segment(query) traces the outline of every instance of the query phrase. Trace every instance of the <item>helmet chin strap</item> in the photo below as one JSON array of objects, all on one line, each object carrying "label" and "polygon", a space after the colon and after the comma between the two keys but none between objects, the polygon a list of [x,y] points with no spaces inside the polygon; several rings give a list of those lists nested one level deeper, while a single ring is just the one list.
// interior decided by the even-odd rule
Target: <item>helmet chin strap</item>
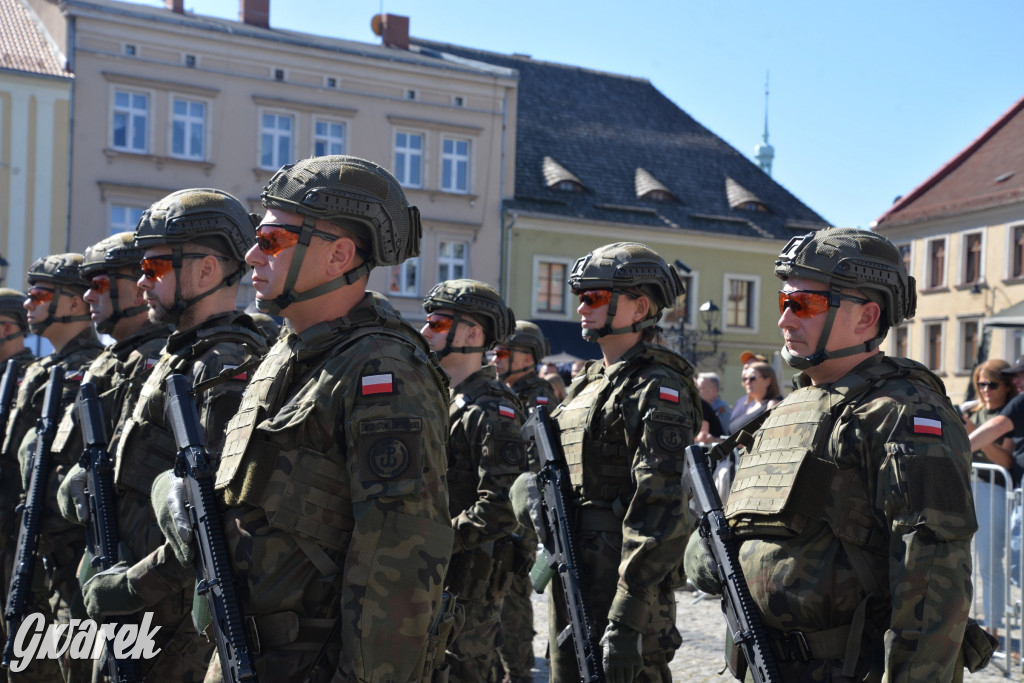
[{"label": "helmet chin strap", "polygon": [[185,299],[182,294],[181,287],[181,270],[183,262],[183,248],[175,245],[172,249],[172,266],[175,273],[175,286],[174,305],[167,310],[165,322],[176,324],[184,312],[194,304],[212,294],[219,289],[230,286],[239,281],[244,273],[244,266],[240,266],[236,271],[226,276],[221,282],[210,289],[190,299]]},{"label": "helmet chin strap", "polygon": [[[99,333],[106,334],[111,334],[119,321],[123,319],[132,317],[146,311],[148,307],[144,304],[142,305],[131,307],[122,310],[119,305],[119,299],[118,288],[115,281],[111,283],[110,292],[110,296],[112,307],[111,315],[96,324],[96,329]],[[114,273],[109,276],[115,279],[125,279],[136,280],[138,279],[128,275]]]},{"label": "helmet chin strap", "polygon": [[445,345],[440,351],[435,352],[439,359],[443,358],[452,353],[461,353],[486,352],[489,347],[485,346],[460,346],[458,347],[452,346],[454,339],[456,330],[463,317],[456,311],[452,316],[452,324],[445,338]]},{"label": "helmet chin strap", "polygon": [[364,263],[348,271],[340,277],[303,292],[296,291],[295,287],[302,263],[315,229],[315,219],[304,215],[295,252],[287,274],[282,294],[272,299],[266,300],[256,297],[256,305],[259,310],[270,315],[277,315],[293,303],[312,299],[355,282],[370,272],[374,264],[372,258],[361,250],[357,250]]},{"label": "helmet chin strap", "polygon": [[612,321],[616,313],[618,300],[620,293],[612,290],[612,298],[607,308],[606,323],[600,328],[596,329],[583,329],[582,334],[583,338],[588,341],[596,342],[601,338],[610,335],[617,335],[626,334],[639,331],[657,324],[657,317],[651,316],[625,327],[616,328],[612,327]]},{"label": "helmet chin strap", "polygon": [[[827,360],[841,358],[872,351],[879,346],[883,338],[877,337],[860,344],[836,350],[826,351],[827,345],[838,307],[830,305],[826,320],[820,336],[814,353],[809,356],[799,356],[793,353],[784,345],[781,350],[781,355],[788,365],[799,370],[804,370],[819,365]],[[840,301],[838,297],[839,289],[833,287],[833,300]]]},{"label": "helmet chin strap", "polygon": [[[38,323],[30,324],[30,331],[34,334],[41,336],[46,329],[51,325],[55,323],[62,323],[85,322],[92,320],[89,313],[77,315],[55,316],[58,304],[59,298],[65,291],[65,287],[58,283],[54,282],[54,295],[47,308],[48,315],[45,321]],[[71,295],[78,295],[71,291]]]},{"label": "helmet chin strap", "polygon": [[1,337],[0,338],[0,344],[6,343],[6,342],[26,335],[26,333],[18,327],[14,333]]}]

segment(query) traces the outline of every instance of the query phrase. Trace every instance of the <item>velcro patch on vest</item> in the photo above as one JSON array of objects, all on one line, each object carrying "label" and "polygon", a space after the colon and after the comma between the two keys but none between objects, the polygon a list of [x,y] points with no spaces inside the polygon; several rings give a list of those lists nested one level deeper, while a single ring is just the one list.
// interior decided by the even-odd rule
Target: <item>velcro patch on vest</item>
[{"label": "velcro patch on vest", "polygon": [[515,412],[513,408],[509,406],[503,404],[499,404],[499,414],[503,417],[510,419],[515,419]]},{"label": "velcro patch on vest", "polygon": [[925,434],[942,437],[942,424],[939,420],[922,417],[913,417],[913,432],[917,434]]},{"label": "velcro patch on vest", "polygon": [[548,405],[549,401],[548,397],[543,396],[540,396],[536,397],[536,404],[539,405]]},{"label": "velcro patch on vest", "polygon": [[384,485],[384,490],[379,491],[378,496],[390,487],[389,482],[406,479],[418,479],[422,468],[422,450],[421,445],[423,422],[421,418],[380,418],[360,421],[358,426],[357,449],[360,455],[359,464],[360,471],[359,480],[369,492],[377,492],[377,485]]},{"label": "velcro patch on vest", "polygon": [[361,377],[361,395],[365,396],[381,394],[394,394],[393,373],[382,373],[384,374],[368,375]]},{"label": "velcro patch on vest", "polygon": [[669,387],[662,387],[659,388],[659,398],[662,400],[678,404],[679,402],[679,391]]}]

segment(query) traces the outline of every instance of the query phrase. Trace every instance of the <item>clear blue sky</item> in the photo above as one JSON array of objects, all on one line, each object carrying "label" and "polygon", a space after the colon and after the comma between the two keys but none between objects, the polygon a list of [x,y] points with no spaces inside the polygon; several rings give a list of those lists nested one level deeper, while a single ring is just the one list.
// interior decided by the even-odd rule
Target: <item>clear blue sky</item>
[{"label": "clear blue sky", "polygon": [[[855,2],[768,0],[661,0],[635,3],[628,0],[510,0],[271,0],[271,26],[370,43],[380,43],[369,27],[372,16],[381,11],[409,16],[412,36],[585,67],[647,79],[701,123],[750,158],[763,130],[765,72],[771,73],[769,116],[770,140],[776,151],[772,177],[834,225],[867,227],[900,195],[908,193],[981,133],[1024,94],[1024,0],[862,0]],[[237,20],[239,0],[186,0],[185,10]],[[143,4],[163,6],[163,0],[143,0]]]}]

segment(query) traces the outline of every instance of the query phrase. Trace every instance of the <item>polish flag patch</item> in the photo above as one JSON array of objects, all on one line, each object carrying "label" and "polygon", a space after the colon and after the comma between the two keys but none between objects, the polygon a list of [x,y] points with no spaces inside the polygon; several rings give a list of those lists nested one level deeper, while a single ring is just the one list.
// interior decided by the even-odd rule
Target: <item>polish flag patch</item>
[{"label": "polish flag patch", "polygon": [[679,403],[679,394],[678,390],[666,387],[659,387],[659,399],[674,403]]},{"label": "polish flag patch", "polygon": [[515,412],[513,408],[509,406],[503,404],[499,404],[499,412],[501,416],[511,419],[515,419]]},{"label": "polish flag patch", "polygon": [[391,372],[382,374],[363,376],[361,379],[361,394],[365,396],[379,394],[388,394],[393,393],[393,376]]},{"label": "polish flag patch", "polygon": [[79,382],[83,379],[84,375],[84,371],[80,369],[75,372],[71,374],[65,376],[65,381],[72,382]]},{"label": "polish flag patch", "polygon": [[[235,380],[239,380],[246,381],[249,379],[249,375],[248,371],[243,371],[231,377],[231,379]],[[225,365],[225,369],[233,369],[239,367],[236,365]]]},{"label": "polish flag patch", "polygon": [[159,359],[151,358],[147,357],[145,363],[145,370],[151,370],[157,363]]},{"label": "polish flag patch", "polygon": [[549,399],[547,397],[543,396],[539,396],[537,397],[536,398],[536,404],[539,405],[546,405],[549,403]]},{"label": "polish flag patch", "polygon": [[940,421],[934,419],[919,417],[913,418],[913,433],[926,434],[937,436],[942,436],[942,425]]}]

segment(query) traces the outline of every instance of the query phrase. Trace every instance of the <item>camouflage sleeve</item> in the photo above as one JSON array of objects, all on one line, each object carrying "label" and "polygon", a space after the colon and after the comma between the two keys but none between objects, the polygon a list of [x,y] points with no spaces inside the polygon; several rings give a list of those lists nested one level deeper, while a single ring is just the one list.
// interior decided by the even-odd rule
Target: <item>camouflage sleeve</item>
[{"label": "camouflage sleeve", "polygon": [[469,408],[464,417],[464,437],[468,439],[479,477],[478,497],[470,507],[462,511],[451,520],[455,535],[453,552],[461,552],[514,533],[518,527],[509,495],[512,484],[518,476],[528,468],[525,443],[520,433],[521,419],[517,401],[513,402],[510,397],[508,401],[493,399]]},{"label": "camouflage sleeve", "polygon": [[192,565],[183,565],[174,552],[171,544],[165,540],[162,545],[128,568],[127,577],[131,590],[144,602],[147,607],[151,607],[179,593],[184,589],[194,584],[196,580],[196,570]]},{"label": "camouflage sleeve", "polygon": [[886,681],[951,680],[962,642],[972,595],[970,543],[977,526],[969,480],[970,446],[963,426],[944,397],[910,390],[906,396],[868,403],[864,409],[862,427],[847,431],[845,448],[862,453],[869,466],[878,468],[876,498],[890,528],[889,555],[889,586],[892,602],[889,625],[884,637]]},{"label": "camouflage sleeve", "polygon": [[448,403],[425,360],[380,343],[357,369],[358,375],[344,377],[333,387],[330,405],[339,407],[333,412],[350,476],[353,526],[344,561],[340,603],[341,645],[353,673],[337,672],[341,678],[363,681],[412,680],[418,667],[422,666],[430,623],[440,604],[442,582],[450,555],[452,542],[447,492],[444,482]]},{"label": "camouflage sleeve", "polygon": [[671,570],[677,566],[684,554],[690,527],[681,478],[684,466],[683,449],[690,444],[699,426],[693,395],[682,378],[668,373],[656,373],[641,380],[638,387],[622,405],[627,433],[627,445],[633,450],[632,474],[635,491],[627,507],[622,527],[623,537],[618,581],[608,618],[642,632],[646,628],[652,605],[658,594],[659,586]]}]

